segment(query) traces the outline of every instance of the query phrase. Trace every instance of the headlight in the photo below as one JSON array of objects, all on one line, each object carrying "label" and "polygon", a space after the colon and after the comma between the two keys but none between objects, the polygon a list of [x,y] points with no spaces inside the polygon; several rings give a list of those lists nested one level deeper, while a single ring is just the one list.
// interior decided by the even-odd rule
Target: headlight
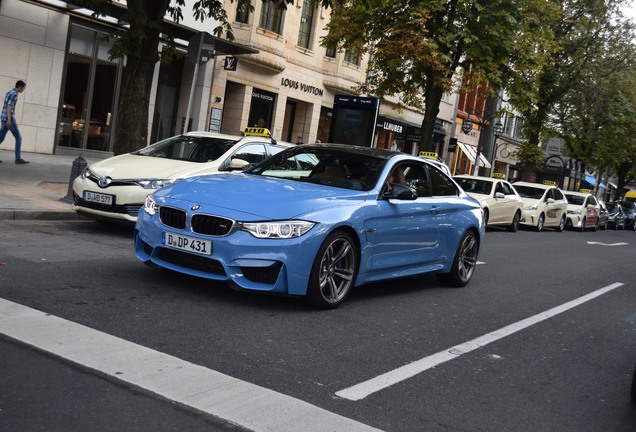
[{"label": "headlight", "polygon": [[528,206],[524,208],[524,210],[528,210],[532,211],[537,210],[538,206],[538,204],[534,204],[529,206]]},{"label": "headlight", "polygon": [[136,183],[141,186],[145,189],[158,189],[172,184],[178,181],[180,179],[151,179],[149,180],[137,180]]},{"label": "headlight", "polygon": [[89,167],[87,167],[82,171],[84,172],[80,173],[80,177],[83,179],[90,177],[92,173]]},{"label": "headlight", "polygon": [[242,229],[248,232],[257,238],[284,239],[299,237],[308,232],[316,223],[305,221],[293,221],[278,221],[266,222],[244,223],[242,225]]},{"label": "headlight", "polygon": [[143,207],[144,211],[150,215],[154,215],[155,214],[159,211],[159,207],[158,205],[152,197],[151,195],[148,195],[145,200]]}]

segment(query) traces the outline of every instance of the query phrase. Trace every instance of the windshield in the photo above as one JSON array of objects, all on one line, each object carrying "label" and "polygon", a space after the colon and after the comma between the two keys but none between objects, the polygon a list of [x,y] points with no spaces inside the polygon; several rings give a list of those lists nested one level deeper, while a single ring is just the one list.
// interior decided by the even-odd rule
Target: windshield
[{"label": "windshield", "polygon": [[386,163],[386,159],[358,153],[343,151],[338,149],[312,148],[301,146],[282,152],[247,170],[246,173],[333,186],[342,188],[367,191],[372,189],[376,184],[380,174]]},{"label": "windshield", "polygon": [[585,196],[574,195],[570,194],[565,194],[566,198],[567,198],[568,204],[577,205],[583,205],[585,198]]},{"label": "windshield", "polygon": [[636,212],[636,205],[635,203],[625,202],[620,202],[621,207],[622,207],[625,212],[633,213]]},{"label": "windshield", "polygon": [[468,192],[480,194],[490,195],[492,188],[493,184],[491,181],[469,178],[455,178],[456,182],[460,185],[465,192]]},{"label": "windshield", "polygon": [[543,196],[545,192],[545,189],[528,186],[514,185],[514,186],[518,193],[522,198],[526,198],[540,200]]},{"label": "windshield", "polygon": [[234,145],[236,141],[210,137],[192,137],[183,135],[169,138],[151,145],[134,153],[139,155],[195,162],[208,162],[216,160]]},{"label": "windshield", "polygon": [[616,204],[618,203],[612,202],[608,203],[606,205],[608,212],[613,212],[618,211],[618,207],[620,207]]}]

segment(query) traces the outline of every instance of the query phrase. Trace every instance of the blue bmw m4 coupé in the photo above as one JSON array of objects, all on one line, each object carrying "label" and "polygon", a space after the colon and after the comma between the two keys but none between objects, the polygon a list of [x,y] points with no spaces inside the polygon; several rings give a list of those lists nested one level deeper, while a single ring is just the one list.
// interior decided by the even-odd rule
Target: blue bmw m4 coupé
[{"label": "blue bmw m4 coup\u00e9", "polygon": [[466,194],[447,174],[425,159],[392,151],[334,144],[314,144],[292,147],[240,172],[188,178],[158,190],[148,197],[138,216],[134,237],[136,257],[143,262],[198,277],[227,282],[241,289],[303,297],[319,308],[335,308],[345,299],[353,287],[373,282],[434,272],[442,282],[452,286],[465,286],[473,276],[485,229],[482,211],[478,202]]}]

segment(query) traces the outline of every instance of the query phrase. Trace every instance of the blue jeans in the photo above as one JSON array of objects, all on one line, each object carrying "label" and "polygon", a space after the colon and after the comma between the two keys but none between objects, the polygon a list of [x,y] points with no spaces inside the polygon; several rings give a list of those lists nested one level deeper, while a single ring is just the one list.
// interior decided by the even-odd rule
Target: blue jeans
[{"label": "blue jeans", "polygon": [[15,159],[17,160],[21,159],[21,145],[22,139],[16,122],[12,120],[11,124],[11,128],[7,127],[6,123],[2,123],[0,126],[0,144],[3,142],[9,130],[15,138]]}]

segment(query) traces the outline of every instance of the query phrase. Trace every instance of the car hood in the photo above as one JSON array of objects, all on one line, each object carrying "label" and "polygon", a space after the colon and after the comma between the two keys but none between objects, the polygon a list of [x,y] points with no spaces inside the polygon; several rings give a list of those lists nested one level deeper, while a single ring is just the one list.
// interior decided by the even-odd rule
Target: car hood
[{"label": "car hood", "polygon": [[328,208],[351,205],[358,206],[369,198],[370,192],[351,190],[297,181],[274,178],[241,173],[231,173],[192,177],[158,190],[153,195],[160,205],[175,205],[188,208],[194,205],[201,205],[200,212],[222,212],[222,215],[230,218],[247,220],[255,218],[276,219],[298,218]]},{"label": "car hood", "polygon": [[526,206],[530,206],[536,204],[541,201],[541,199],[537,199],[529,198],[522,197],[523,205]]},{"label": "car hood", "polygon": [[467,195],[475,199],[479,202],[481,202],[485,201],[490,198],[490,195],[483,194],[472,192],[466,192]]},{"label": "car hood", "polygon": [[170,159],[132,154],[125,154],[116,156],[91,164],[89,167],[92,172],[98,176],[103,177],[110,177],[113,179],[150,179],[183,178],[201,174],[212,173],[218,171],[218,162],[213,162],[203,163]]}]

